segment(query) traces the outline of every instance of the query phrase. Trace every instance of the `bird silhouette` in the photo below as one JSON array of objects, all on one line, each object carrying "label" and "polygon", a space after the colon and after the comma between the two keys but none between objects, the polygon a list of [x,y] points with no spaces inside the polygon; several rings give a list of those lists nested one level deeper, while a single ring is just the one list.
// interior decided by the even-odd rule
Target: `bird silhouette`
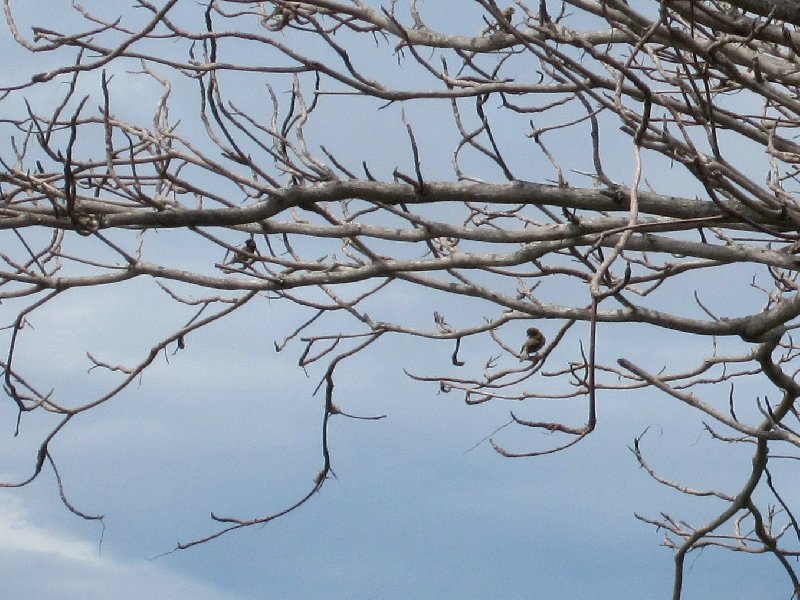
[{"label": "bird silhouette", "polygon": [[255,241],[253,238],[249,238],[244,244],[240,251],[237,251],[236,254],[231,262],[234,264],[239,263],[245,266],[251,266],[255,260],[251,255],[258,255],[258,249]]},{"label": "bird silhouette", "polygon": [[546,338],[538,328],[531,327],[527,329],[527,338],[521,349],[522,359],[526,359],[530,360],[532,356],[543,348],[546,342]]}]

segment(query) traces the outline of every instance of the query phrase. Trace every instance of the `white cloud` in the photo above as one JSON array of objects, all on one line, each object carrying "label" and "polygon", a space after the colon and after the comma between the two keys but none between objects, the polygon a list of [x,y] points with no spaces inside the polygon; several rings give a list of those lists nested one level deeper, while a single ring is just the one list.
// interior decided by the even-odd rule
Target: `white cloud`
[{"label": "white cloud", "polygon": [[240,597],[169,570],[162,563],[144,560],[122,560],[100,553],[96,542],[83,540],[71,535],[34,524],[29,513],[17,499],[0,497],[0,595],[10,598],[76,600],[161,598],[203,600],[234,600]]}]

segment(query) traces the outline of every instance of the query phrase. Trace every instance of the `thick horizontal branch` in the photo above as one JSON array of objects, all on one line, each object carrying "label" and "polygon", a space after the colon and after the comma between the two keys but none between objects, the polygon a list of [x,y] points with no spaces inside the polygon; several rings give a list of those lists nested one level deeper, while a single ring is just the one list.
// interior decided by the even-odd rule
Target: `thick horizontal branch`
[{"label": "thick horizontal branch", "polygon": [[[147,205],[133,211],[96,201],[78,201],[79,209],[96,217],[100,228],[183,228],[189,226],[231,226],[255,223],[269,219],[290,208],[308,206],[318,203],[356,199],[395,206],[455,202],[472,202],[493,205],[537,205],[597,212],[627,212],[629,208],[629,191],[626,187],[608,188],[574,188],[520,181],[503,184],[444,182],[427,183],[421,192],[409,184],[389,182],[346,180],[323,183],[312,186],[294,186],[272,190],[270,200],[244,207],[217,209],[168,209],[156,211]],[[639,191],[639,214],[680,219],[712,219],[715,226],[740,225],[744,222],[733,215],[741,215],[751,221],[770,227],[790,227],[789,219],[771,218],[733,202],[725,203],[728,213],[713,202]],[[74,229],[74,224],[67,216],[57,217],[48,208],[10,205],[0,211],[0,229],[21,228],[29,226],[42,226],[60,229]]]},{"label": "thick horizontal branch", "polygon": [[794,0],[725,0],[728,4],[735,6],[744,10],[764,17],[768,17],[774,21],[784,21],[800,27],[800,5]]}]

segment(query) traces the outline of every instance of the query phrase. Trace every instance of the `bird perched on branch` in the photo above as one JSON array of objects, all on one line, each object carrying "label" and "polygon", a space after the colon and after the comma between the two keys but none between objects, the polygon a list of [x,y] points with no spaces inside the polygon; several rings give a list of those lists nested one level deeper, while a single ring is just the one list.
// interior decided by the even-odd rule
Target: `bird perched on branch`
[{"label": "bird perched on branch", "polygon": [[[492,34],[500,31],[507,25],[498,21],[491,22],[485,17],[483,17],[485,23],[487,23],[487,27],[480,33],[483,35]],[[503,19],[510,24],[515,12],[515,8],[513,6],[505,9],[501,12]]]},{"label": "bird perched on branch", "polygon": [[546,338],[538,328],[532,327],[527,329],[527,338],[521,349],[522,360],[531,360],[535,354],[543,348],[546,342]]},{"label": "bird perched on branch", "polygon": [[251,266],[255,260],[252,255],[258,255],[258,249],[255,241],[253,238],[249,238],[244,244],[241,251],[237,251],[231,263],[235,264],[238,263],[244,266]]}]

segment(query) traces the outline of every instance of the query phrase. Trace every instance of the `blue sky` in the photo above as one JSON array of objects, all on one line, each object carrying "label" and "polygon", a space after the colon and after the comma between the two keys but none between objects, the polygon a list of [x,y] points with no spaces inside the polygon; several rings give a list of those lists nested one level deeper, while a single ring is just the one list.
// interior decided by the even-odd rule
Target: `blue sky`
[{"label": "blue sky", "polygon": [[[537,459],[502,459],[483,439],[507,422],[510,408],[528,416],[562,412],[578,423],[584,416],[581,402],[562,407],[502,405],[466,407],[458,394],[440,394],[436,385],[411,381],[402,370],[425,373],[448,364],[453,346],[393,338],[382,341],[372,353],[344,366],[336,383],[337,404],[354,415],[388,415],[378,422],[335,418],[330,431],[335,477],[303,508],[266,526],[232,534],[190,550],[158,557],[183,542],[215,530],[208,513],[255,516],[279,510],[307,492],[321,464],[319,438],[324,398],[311,395],[323,371],[317,367],[305,374],[295,363],[303,347],[296,343],[277,354],[272,345],[306,317],[285,303],[260,298],[226,320],[188,338],[186,351],[158,360],[137,382],[112,402],[76,419],[52,446],[70,499],[82,511],[105,515],[105,531],[68,513],[60,503],[52,474],[46,473],[30,487],[0,492],[0,594],[9,598],[181,598],[202,599],[409,598],[665,598],[671,588],[672,553],[659,545],[664,534],[634,519],[634,512],[656,517],[662,509],[692,521],[710,517],[720,507],[711,501],[693,503],[656,485],[638,465],[627,446],[649,426],[643,445],[666,475],[699,486],[710,483],[736,490],[750,466],[739,450],[711,443],[693,412],[655,391],[601,396],[599,431],[570,451]],[[151,281],[137,281],[117,287],[68,294],[33,318],[17,353],[20,361],[40,365],[42,379],[73,399],[96,396],[113,379],[97,370],[89,373],[85,350],[120,363],[145,355],[157,332],[181,324],[189,312],[170,303]],[[684,598],[784,598],[785,577],[767,557],[739,557],[712,548],[691,556]],[[335,121],[313,135],[340,141],[329,149],[361,148],[380,177],[389,178],[393,166],[410,164],[398,109],[382,112],[386,130],[365,115],[361,129],[344,138]],[[709,342],[678,335],[658,337],[658,353],[648,328],[607,327],[602,336],[608,353],[671,365],[708,348]],[[45,420],[25,419],[20,437],[11,437],[16,414],[10,401],[1,405],[0,480],[18,480],[30,471]],[[439,135],[436,107],[405,107],[419,134],[430,176],[449,177],[448,134]],[[429,299],[402,286],[377,309],[394,318],[431,324]],[[151,113],[159,91],[149,84],[139,86],[118,67],[118,109],[142,118]],[[151,235],[148,248],[156,255],[178,254],[185,265],[215,258],[181,249],[179,235]],[[497,436],[513,450],[551,445],[543,434],[507,429]],[[8,77],[44,69],[34,58],[13,49],[6,32],[0,45],[19,65]],[[492,349],[467,340],[462,353],[469,368],[479,369]],[[481,315],[479,304],[456,298],[447,308],[450,315]],[[716,282],[717,301],[724,302],[723,289],[751,276],[750,272]],[[646,172],[653,182],[669,180],[673,173]],[[30,100],[43,107],[50,99],[33,90]],[[17,302],[5,303],[6,322]],[[28,5],[14,8],[25,20]],[[741,297],[742,311],[755,300]],[[579,334],[567,350],[576,352]]]},{"label": "blue sky", "polygon": [[[741,482],[747,471],[729,459],[731,450],[710,443],[689,411],[652,392],[635,395],[603,395],[600,406],[601,428],[569,452],[538,459],[505,460],[480,441],[508,419],[508,407],[465,407],[458,396],[437,394],[434,386],[410,382],[393,359],[392,343],[378,349],[367,369],[356,365],[337,387],[340,406],[357,414],[388,414],[378,423],[336,419],[331,428],[335,478],[304,508],[263,528],[236,533],[192,550],[146,560],[173,548],[176,543],[212,531],[208,511],[247,516],[277,510],[306,491],[320,463],[318,435],[322,401],[309,395],[317,380],[303,376],[290,356],[262,350],[272,324],[282,320],[281,308],[263,301],[261,323],[246,313],[190,339],[189,351],[159,362],[124,396],[73,423],[53,446],[71,499],[83,511],[106,514],[106,531],[99,549],[100,527],[71,516],[60,504],[49,474],[29,488],[0,493],[2,569],[0,588],[7,597],[105,598],[114,590],[131,590],[131,597],[210,598],[529,598],[533,589],[544,597],[662,598],[671,581],[671,552],[659,546],[663,534],[635,520],[633,513],[656,515],[663,509],[686,517],[711,515],[715,506],[691,503],[658,487],[637,465],[627,447],[648,425],[655,426],[643,443],[665,473],[693,484]],[[782,574],[764,557],[735,558],[726,552],[707,550],[691,558],[686,598],[756,597],[765,590],[782,591]],[[404,366],[421,369],[428,361],[449,359],[449,347],[426,353],[401,342],[412,358]],[[19,439],[0,439],[3,457],[19,451],[32,437],[32,424],[26,424]],[[510,431],[498,438],[523,448],[549,440]],[[235,365],[230,377],[209,376],[209,364]],[[6,405],[2,422],[12,423],[13,411]],[[108,290],[104,302],[125,304]],[[31,451],[17,461],[30,468]]]}]

